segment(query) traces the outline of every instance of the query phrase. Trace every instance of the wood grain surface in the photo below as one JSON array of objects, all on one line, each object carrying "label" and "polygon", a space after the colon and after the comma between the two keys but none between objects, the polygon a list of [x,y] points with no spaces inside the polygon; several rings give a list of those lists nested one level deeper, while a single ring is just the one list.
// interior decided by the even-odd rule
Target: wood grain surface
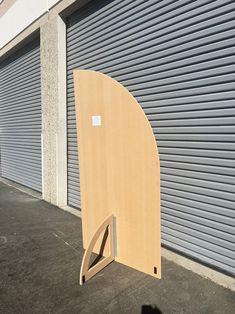
[{"label": "wood grain surface", "polygon": [[[141,107],[129,91],[119,83],[108,76],[101,73],[89,70],[74,70],[74,77],[76,114],[78,137],[82,219],[84,248],[87,248],[96,230],[106,217],[113,214],[116,218],[117,256],[114,260],[156,277],[161,278],[160,218],[160,164],[156,141],[149,123]],[[97,243],[95,251],[99,252],[101,238]]]}]

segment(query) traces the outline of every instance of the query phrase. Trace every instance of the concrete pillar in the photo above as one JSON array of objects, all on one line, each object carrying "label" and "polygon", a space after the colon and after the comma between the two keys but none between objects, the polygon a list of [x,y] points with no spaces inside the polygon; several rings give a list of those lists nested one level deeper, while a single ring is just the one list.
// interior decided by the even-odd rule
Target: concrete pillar
[{"label": "concrete pillar", "polygon": [[45,200],[56,205],[61,206],[67,205],[67,138],[66,105],[66,25],[59,15],[42,25],[40,29],[41,55],[41,84],[42,106],[42,173],[43,191],[42,195]]}]

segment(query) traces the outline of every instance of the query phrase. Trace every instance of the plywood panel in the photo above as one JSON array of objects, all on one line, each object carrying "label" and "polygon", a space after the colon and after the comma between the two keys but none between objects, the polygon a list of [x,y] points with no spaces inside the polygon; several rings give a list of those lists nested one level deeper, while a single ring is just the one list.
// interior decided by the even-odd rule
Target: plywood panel
[{"label": "plywood panel", "polygon": [[79,159],[81,190],[81,199],[83,234],[83,244],[86,249],[98,226],[112,213],[116,218],[117,242],[117,254],[116,261],[159,278],[161,274],[160,233],[160,169],[159,158],[155,138],[149,123],[141,107],[129,91],[116,81],[109,77],[98,72],[87,70],[74,70],[76,112],[78,135]]}]

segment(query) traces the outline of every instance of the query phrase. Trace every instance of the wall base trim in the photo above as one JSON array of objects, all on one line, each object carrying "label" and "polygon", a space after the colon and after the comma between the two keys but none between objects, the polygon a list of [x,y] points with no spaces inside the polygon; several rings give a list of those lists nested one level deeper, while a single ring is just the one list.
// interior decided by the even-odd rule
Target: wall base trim
[{"label": "wall base trim", "polygon": [[67,205],[65,206],[59,206],[59,208],[64,210],[80,218],[80,219],[82,218],[81,211],[78,209],[76,209]]},{"label": "wall base trim", "polygon": [[22,185],[18,183],[8,179],[4,178],[0,176],[0,181],[9,186],[11,186],[31,196],[35,197],[39,199],[42,199],[42,195],[41,193],[30,188]]},{"label": "wall base trim", "polygon": [[214,282],[219,285],[223,286],[225,288],[235,291],[235,280],[234,278],[224,274],[211,268],[201,264],[188,258],[171,251],[169,249],[163,248],[162,249],[162,257],[179,265],[201,276]]}]

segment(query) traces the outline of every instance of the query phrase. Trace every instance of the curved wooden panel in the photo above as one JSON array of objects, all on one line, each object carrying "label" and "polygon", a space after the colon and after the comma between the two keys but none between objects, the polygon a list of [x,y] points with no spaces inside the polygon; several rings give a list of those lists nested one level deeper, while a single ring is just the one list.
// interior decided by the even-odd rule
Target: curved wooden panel
[{"label": "curved wooden panel", "polygon": [[116,217],[117,253],[115,260],[129,266],[159,278],[161,274],[160,231],[160,169],[159,158],[155,139],[150,125],[142,109],[130,92],[115,80],[101,73],[88,70],[74,70],[76,114],[78,131],[79,161],[81,193],[83,236],[84,248],[87,248],[92,236],[105,218],[112,214]]}]

